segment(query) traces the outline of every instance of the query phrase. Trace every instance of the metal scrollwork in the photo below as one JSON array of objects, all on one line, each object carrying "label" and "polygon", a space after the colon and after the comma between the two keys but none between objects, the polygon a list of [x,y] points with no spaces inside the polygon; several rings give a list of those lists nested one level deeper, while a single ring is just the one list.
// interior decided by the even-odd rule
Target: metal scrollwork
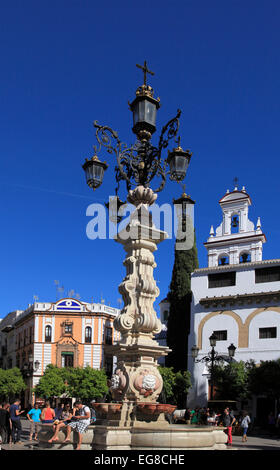
[{"label": "metal scrollwork", "polygon": [[117,161],[116,172],[116,180],[117,182],[116,195],[119,189],[120,183],[122,180],[126,182],[127,190],[130,190],[132,186],[142,185],[146,188],[156,176],[160,178],[161,182],[158,188],[153,191],[160,192],[165,186],[167,172],[166,169],[167,165],[166,160],[162,161],[161,155],[163,149],[167,148],[171,139],[175,139],[178,133],[179,125],[179,118],[181,114],[181,110],[177,110],[177,115],[166,124],[162,129],[159,141],[158,147],[152,146],[148,139],[138,140],[129,148],[125,143],[121,142],[116,131],[107,126],[102,126],[95,120],[93,124],[96,129],[96,137],[98,144],[93,147],[96,154],[104,147],[109,154],[115,153]]}]

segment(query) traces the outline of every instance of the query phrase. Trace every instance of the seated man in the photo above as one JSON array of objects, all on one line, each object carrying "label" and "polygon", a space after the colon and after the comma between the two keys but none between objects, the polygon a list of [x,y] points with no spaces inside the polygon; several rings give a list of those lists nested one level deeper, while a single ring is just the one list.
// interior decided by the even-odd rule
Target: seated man
[{"label": "seated man", "polygon": [[74,406],[77,408],[77,412],[75,414],[72,418],[71,422],[67,425],[67,432],[66,437],[63,443],[71,441],[70,440],[70,436],[71,430],[74,430],[78,432],[79,439],[78,444],[76,450],[80,450],[83,434],[89,425],[90,423],[90,411],[89,407],[83,405],[81,401],[77,400]]}]

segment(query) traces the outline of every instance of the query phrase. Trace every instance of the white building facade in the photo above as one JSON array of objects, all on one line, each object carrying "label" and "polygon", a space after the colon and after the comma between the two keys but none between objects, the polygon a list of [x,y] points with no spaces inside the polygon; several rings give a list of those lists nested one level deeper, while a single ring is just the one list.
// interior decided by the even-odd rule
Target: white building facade
[{"label": "white building facade", "polygon": [[[191,318],[191,331],[189,339],[189,369],[192,374],[192,381],[193,385],[188,397],[188,406],[206,406],[209,399],[209,371],[205,362],[194,362],[191,356],[191,348],[195,345],[199,348],[198,360],[207,355],[211,349],[209,339],[213,332],[218,338],[215,349],[220,355],[228,356],[228,347],[232,342],[236,348],[234,360],[239,361],[248,361],[252,359],[257,365],[262,360],[275,360],[280,358],[280,259],[262,260],[262,251],[266,238],[261,228],[260,218],[255,225],[248,217],[251,199],[243,187],[241,191],[236,188],[233,192],[228,191],[219,202],[222,210],[222,222],[215,232],[211,226],[210,235],[205,245],[208,252],[208,268],[196,269],[192,276],[192,290],[193,296]],[[253,403],[252,415],[257,414],[257,403]]]}]

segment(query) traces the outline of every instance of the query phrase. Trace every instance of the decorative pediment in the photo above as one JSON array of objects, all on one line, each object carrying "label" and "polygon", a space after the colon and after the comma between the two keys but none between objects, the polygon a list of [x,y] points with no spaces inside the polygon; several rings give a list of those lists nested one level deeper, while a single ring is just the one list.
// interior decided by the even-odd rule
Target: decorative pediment
[{"label": "decorative pediment", "polygon": [[83,307],[84,307],[82,303],[75,299],[67,298],[68,299],[64,299],[60,300],[54,304],[54,310],[59,311],[67,311],[80,312],[84,310]]},{"label": "decorative pediment", "polygon": [[74,346],[78,343],[70,336],[66,336],[68,337],[63,337],[59,339],[58,344],[59,345],[72,345]]}]

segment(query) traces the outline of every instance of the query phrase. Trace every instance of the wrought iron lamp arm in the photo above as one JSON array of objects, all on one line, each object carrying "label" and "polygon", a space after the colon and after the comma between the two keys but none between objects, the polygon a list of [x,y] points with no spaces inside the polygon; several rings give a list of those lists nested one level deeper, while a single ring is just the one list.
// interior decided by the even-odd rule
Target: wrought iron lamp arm
[{"label": "wrought iron lamp arm", "polygon": [[161,182],[159,186],[154,192],[159,192],[164,188],[166,181],[166,177],[169,173],[167,170],[168,161],[162,159],[162,150],[168,147],[169,141],[177,136],[179,127],[179,118],[181,114],[181,110],[177,110],[177,115],[173,118],[163,127],[160,135],[158,147],[152,146],[149,140],[137,140],[135,144],[129,147],[118,138],[118,133],[106,125],[102,126],[95,120],[93,124],[96,129],[96,137],[98,145],[93,146],[96,155],[101,149],[103,145],[109,154],[115,153],[117,162],[116,171],[116,179],[117,183],[116,194],[119,188],[120,181],[123,180],[126,182],[127,190],[131,189],[132,184],[136,186],[140,184],[146,186],[157,176],[161,178]]}]

